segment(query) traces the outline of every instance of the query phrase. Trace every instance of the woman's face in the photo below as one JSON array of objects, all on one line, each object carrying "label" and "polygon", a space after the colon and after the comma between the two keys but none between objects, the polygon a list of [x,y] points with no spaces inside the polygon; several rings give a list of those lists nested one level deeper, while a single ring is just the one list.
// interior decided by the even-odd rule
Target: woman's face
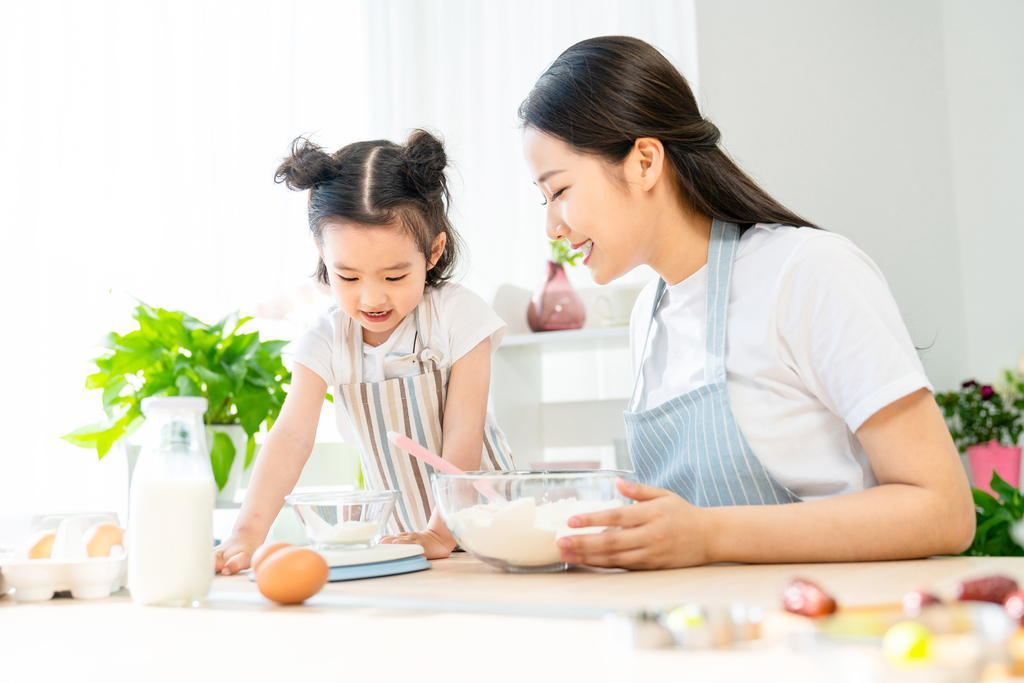
[{"label": "woman's face", "polygon": [[[645,202],[639,201],[642,191],[630,176],[629,168],[615,168],[593,155],[581,154],[562,141],[528,126],[523,137],[525,159],[535,183],[540,189],[546,202],[546,232],[551,240],[566,239],[573,248],[582,250],[585,256],[583,263],[589,268],[596,283],[606,284],[647,261],[645,250],[648,246],[642,238],[644,229],[653,219]],[[613,177],[613,173],[621,173],[623,182]]]}]

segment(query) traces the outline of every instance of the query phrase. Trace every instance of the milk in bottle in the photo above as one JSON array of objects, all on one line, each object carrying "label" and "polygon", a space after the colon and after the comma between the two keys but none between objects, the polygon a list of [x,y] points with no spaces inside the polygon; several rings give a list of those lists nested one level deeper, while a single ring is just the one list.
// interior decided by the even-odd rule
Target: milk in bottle
[{"label": "milk in bottle", "polygon": [[214,572],[214,557],[212,519],[216,490],[206,442],[206,432],[202,417],[207,407],[207,399],[200,397],[152,397],[142,400],[142,410],[146,417],[143,444],[131,482],[127,540],[128,563],[127,584],[134,603],[148,605],[189,605],[203,600],[208,592]]}]

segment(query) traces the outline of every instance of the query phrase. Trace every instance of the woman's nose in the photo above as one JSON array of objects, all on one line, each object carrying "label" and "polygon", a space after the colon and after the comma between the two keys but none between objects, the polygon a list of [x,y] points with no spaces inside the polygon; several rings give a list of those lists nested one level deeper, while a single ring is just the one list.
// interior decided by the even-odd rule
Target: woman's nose
[{"label": "woman's nose", "polygon": [[555,241],[564,239],[566,232],[564,225],[558,222],[549,221],[546,227],[546,233],[550,240]]}]

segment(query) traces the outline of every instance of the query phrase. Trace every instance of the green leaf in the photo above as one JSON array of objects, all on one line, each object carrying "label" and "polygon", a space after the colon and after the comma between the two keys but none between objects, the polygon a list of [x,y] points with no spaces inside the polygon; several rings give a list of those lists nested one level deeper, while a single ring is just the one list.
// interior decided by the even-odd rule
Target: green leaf
[{"label": "green leaf", "polygon": [[249,434],[247,439],[245,459],[243,469],[249,468],[252,463],[254,457],[256,444],[254,434]]},{"label": "green leaf", "polygon": [[202,396],[203,394],[200,388],[193,378],[187,372],[183,372],[175,378],[175,385],[178,389],[178,395],[185,396]]},{"label": "green leaf", "polygon": [[236,454],[234,445],[228,435],[223,432],[214,432],[211,450],[211,463],[216,483],[219,491],[223,489],[228,479],[233,462]]},{"label": "green leaf", "polygon": [[1004,501],[1012,500],[1015,494],[1018,494],[1017,489],[1002,479],[994,469],[992,473],[992,478],[990,483],[990,487],[995,493],[999,494],[1000,498]]},{"label": "green leaf", "polygon": [[972,493],[975,506],[981,509],[984,515],[991,515],[999,507],[999,503],[994,497],[984,490],[973,488]]},{"label": "green leaf", "polygon": [[247,433],[251,435],[259,431],[260,426],[269,414],[272,404],[272,396],[264,389],[245,386],[233,396],[239,413],[239,421]]},{"label": "green leaf", "polygon": [[85,386],[88,389],[95,389],[105,387],[112,377],[106,372],[99,372],[87,376]]},{"label": "green leaf", "polygon": [[271,340],[269,341],[261,342],[261,349],[266,352],[270,358],[275,358],[279,357],[283,348],[287,346],[290,342],[286,340]]}]

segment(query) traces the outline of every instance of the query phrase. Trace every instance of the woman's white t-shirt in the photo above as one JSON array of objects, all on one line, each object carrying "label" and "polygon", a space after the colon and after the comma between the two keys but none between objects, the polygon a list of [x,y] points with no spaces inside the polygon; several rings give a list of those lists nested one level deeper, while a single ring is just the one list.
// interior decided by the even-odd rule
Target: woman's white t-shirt
[{"label": "woman's white t-shirt", "polygon": [[[427,288],[423,295],[430,298],[430,338],[425,346],[441,354],[440,369],[447,369],[489,336],[492,353],[497,349],[504,335],[506,324],[478,295],[463,286],[449,283]],[[331,387],[350,381],[346,367],[344,376],[336,377],[332,365],[335,330],[347,316],[337,305],[333,305],[318,317],[297,342],[293,357],[294,361],[312,370]],[[376,347],[363,343],[364,382],[375,382],[420,374],[419,363],[399,363],[394,360],[413,352],[416,341],[415,313],[409,313],[399,324],[387,341]],[[350,421],[338,418],[338,429],[345,443],[357,443]],[[489,403],[486,425],[498,429]]]},{"label": "woman's white t-shirt", "polygon": [[[782,484],[806,501],[863,490],[878,483],[855,432],[873,413],[920,388],[932,389],[884,277],[875,264],[847,238],[819,229],[757,224],[742,234],[732,276],[726,335],[727,391],[736,422],[755,455]],[[685,280],[668,288],[656,315],[656,332],[649,341],[643,367],[644,401],[631,409],[643,411],[704,385],[707,273],[706,266]],[[632,312],[630,335],[634,378],[640,367],[657,284],[656,280],[643,289]]]}]

